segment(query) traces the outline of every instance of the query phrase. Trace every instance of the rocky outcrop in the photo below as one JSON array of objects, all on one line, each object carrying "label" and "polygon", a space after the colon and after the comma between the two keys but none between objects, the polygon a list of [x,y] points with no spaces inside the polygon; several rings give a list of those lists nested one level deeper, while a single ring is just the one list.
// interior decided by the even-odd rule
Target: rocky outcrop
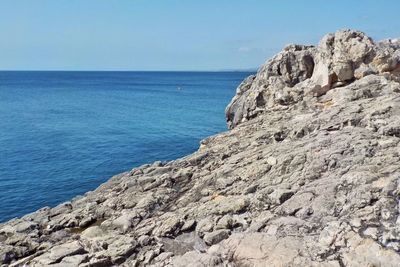
[{"label": "rocky outcrop", "polygon": [[261,67],[256,75],[251,75],[240,84],[234,97],[226,109],[226,115],[228,123],[228,127],[232,128],[242,122],[255,117],[266,108],[274,106],[275,103],[285,106],[298,101],[301,96],[299,91],[292,88],[297,84],[309,79],[312,76],[315,64],[314,59],[317,50],[311,46],[289,45],[280,53],[274,57]]},{"label": "rocky outcrop", "polygon": [[342,31],[324,37],[318,48],[307,46],[289,46],[260,69],[257,75],[247,78],[239,87],[235,97],[227,109],[227,115],[231,130],[203,140],[198,151],[186,157],[169,162],[157,162],[139,167],[114,177],[94,191],[53,208],[46,208],[0,225],[0,264],[7,266],[107,266],[115,265],[138,266],[397,266],[400,261],[400,116],[399,43],[393,40],[376,43],[362,33],[353,31]]},{"label": "rocky outcrop", "polygon": [[226,115],[229,127],[231,128],[260,114],[275,109],[284,109],[288,106],[301,101],[310,96],[321,96],[331,89],[345,86],[355,81],[371,74],[400,76],[400,41],[396,39],[375,43],[363,33],[358,31],[344,30],[324,36],[317,47],[308,46],[290,45],[260,68],[257,75],[248,77],[238,88],[236,95],[226,109]]}]

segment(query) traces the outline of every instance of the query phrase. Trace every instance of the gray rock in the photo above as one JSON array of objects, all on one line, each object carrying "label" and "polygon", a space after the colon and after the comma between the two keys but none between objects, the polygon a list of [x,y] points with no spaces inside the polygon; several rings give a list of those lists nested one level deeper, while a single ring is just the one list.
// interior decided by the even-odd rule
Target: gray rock
[{"label": "gray rock", "polygon": [[88,255],[73,255],[75,256],[71,256],[63,258],[61,262],[56,264],[52,264],[51,266],[62,267],[73,267],[78,266],[83,263],[87,262],[89,260]]},{"label": "gray rock", "polygon": [[213,220],[210,218],[205,218],[201,220],[200,220],[197,225],[196,228],[196,232],[197,232],[201,235],[205,233],[206,232],[211,232],[213,230],[214,224]]},{"label": "gray rock", "polygon": [[16,232],[24,232],[31,231],[38,228],[38,223],[30,221],[22,221],[13,227]]},{"label": "gray rock", "polygon": [[181,220],[177,217],[171,216],[172,217],[165,216],[161,222],[161,225],[153,230],[153,234],[156,236],[168,236],[172,235],[174,236],[179,233],[180,229],[180,227],[182,224]]},{"label": "gray rock", "polygon": [[0,265],[21,266],[57,265],[62,266],[234,266],[397,266],[400,261],[399,195],[400,151],[400,43],[397,39],[375,42],[361,32],[346,30],[325,36],[317,47],[290,45],[260,68],[257,74],[243,81],[226,110],[230,130],[203,140],[197,152],[171,162],[147,164],[115,176],[95,190],[54,208],[46,208],[0,225]]},{"label": "gray rock", "polygon": [[189,220],[185,221],[182,227],[181,226],[181,230],[182,232],[192,230],[196,225],[196,220],[190,219],[192,220]]},{"label": "gray rock", "polygon": [[231,215],[224,215],[223,217],[219,219],[217,225],[216,223],[215,229],[230,229],[234,227],[235,222]]},{"label": "gray rock", "polygon": [[267,62],[260,68],[256,76],[248,77],[238,88],[236,94],[226,109],[226,116],[229,128],[233,127],[256,116],[266,110],[274,109],[301,101],[305,95],[310,94],[316,96],[321,96],[334,87],[344,86],[350,83],[355,79],[360,79],[370,74],[391,73],[398,76],[400,72],[399,40],[376,43],[362,32],[349,30],[342,30],[333,34],[329,34],[323,37],[317,48],[306,46],[288,46],[276,56]]},{"label": "gray rock", "polygon": [[86,253],[86,252],[81,244],[77,241],[72,241],[74,242],[71,242],[55,246],[48,252],[34,259],[33,261],[38,263],[40,264],[47,265],[60,262],[63,258],[75,255],[82,254]]},{"label": "gray rock", "polygon": [[134,252],[138,244],[135,238],[127,236],[118,236],[113,239],[114,240],[109,240],[109,243],[107,247],[106,253],[113,261],[120,260],[121,257],[126,258],[132,255]]},{"label": "gray rock", "polygon": [[274,190],[270,195],[271,200],[276,204],[281,204],[288,200],[289,199],[293,196],[294,192],[293,192],[289,190],[281,189],[277,188],[279,189]]},{"label": "gray rock", "polygon": [[123,210],[122,215],[112,221],[112,225],[120,229],[125,232],[136,224],[140,219],[140,215],[138,215],[136,211]]},{"label": "gray rock", "polygon": [[230,231],[225,229],[220,229],[222,230],[217,230],[213,232],[209,233],[206,233],[203,238],[206,244],[208,245],[212,245],[218,243],[223,240],[229,237]]},{"label": "gray rock", "polygon": [[82,237],[89,238],[98,238],[104,236],[105,232],[98,226],[93,226],[84,230],[81,234]]},{"label": "gray rock", "polygon": [[12,246],[2,245],[0,248],[0,263],[3,264],[8,264],[18,257],[17,253],[16,252],[16,248]]},{"label": "gray rock", "polygon": [[139,237],[138,240],[138,241],[141,246],[145,246],[149,244],[150,242],[150,237],[147,235],[143,235]]}]

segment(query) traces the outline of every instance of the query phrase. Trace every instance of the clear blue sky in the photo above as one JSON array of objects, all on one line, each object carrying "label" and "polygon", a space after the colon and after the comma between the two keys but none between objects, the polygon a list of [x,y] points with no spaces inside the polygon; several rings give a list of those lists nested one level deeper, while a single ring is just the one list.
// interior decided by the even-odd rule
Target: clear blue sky
[{"label": "clear blue sky", "polygon": [[342,0],[328,1],[322,0],[292,1],[286,0],[264,1],[248,0],[244,1],[226,0],[90,0],[0,0],[0,70],[210,70],[255,68],[281,49],[285,44],[292,43],[316,44],[323,34],[343,28],[351,28],[363,30],[373,38],[380,39],[391,37],[400,37],[400,0]]}]

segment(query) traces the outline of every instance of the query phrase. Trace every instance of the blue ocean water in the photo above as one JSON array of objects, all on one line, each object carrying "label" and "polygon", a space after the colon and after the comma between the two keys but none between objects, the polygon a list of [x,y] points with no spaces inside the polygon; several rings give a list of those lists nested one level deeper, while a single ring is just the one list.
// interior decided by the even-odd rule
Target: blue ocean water
[{"label": "blue ocean water", "polygon": [[93,189],[114,175],[145,163],[150,163],[156,160],[170,160],[183,156],[196,150],[200,140],[210,135],[226,130],[224,110],[241,80],[251,73],[241,72],[0,72],[0,222],[34,211],[44,206],[53,206]]}]

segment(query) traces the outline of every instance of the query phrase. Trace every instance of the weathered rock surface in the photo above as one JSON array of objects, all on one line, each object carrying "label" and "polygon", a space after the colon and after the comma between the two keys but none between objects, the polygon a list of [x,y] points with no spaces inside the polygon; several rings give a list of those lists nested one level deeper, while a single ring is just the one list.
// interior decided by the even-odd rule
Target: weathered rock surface
[{"label": "weathered rock surface", "polygon": [[298,103],[312,96],[321,96],[333,88],[345,86],[368,75],[374,74],[399,76],[400,70],[400,41],[396,39],[383,41],[376,43],[362,32],[349,30],[344,30],[324,36],[317,47],[296,45],[289,45],[284,50],[268,61],[260,68],[257,74],[249,77],[238,87],[236,95],[226,109],[226,114],[229,128],[232,128],[241,123],[253,118],[259,114],[276,109],[284,109],[291,105]]},{"label": "weathered rock surface", "polygon": [[231,130],[203,140],[198,151],[191,155],[171,162],[148,164],[114,177],[94,191],[53,208],[46,208],[0,225],[0,266],[110,266],[114,265],[133,266],[386,266],[398,266],[400,261],[400,72],[399,41],[391,40],[375,43],[361,32],[345,30],[325,36],[318,47],[291,45],[261,67],[257,74],[246,79],[239,87],[236,95],[227,109],[227,119]]}]

